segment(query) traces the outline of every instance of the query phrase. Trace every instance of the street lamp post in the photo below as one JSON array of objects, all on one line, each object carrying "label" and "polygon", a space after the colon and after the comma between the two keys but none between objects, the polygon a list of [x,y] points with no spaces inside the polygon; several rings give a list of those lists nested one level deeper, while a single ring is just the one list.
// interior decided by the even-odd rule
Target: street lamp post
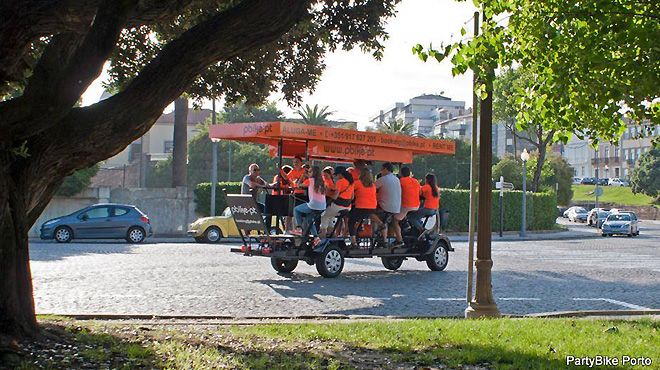
[{"label": "street lamp post", "polygon": [[[210,212],[210,216],[216,216],[216,197],[217,175],[218,177],[217,170],[218,161],[217,154],[217,148],[219,140],[220,139],[212,138],[212,161],[211,184],[211,189]],[[216,116],[215,101],[213,98],[212,103],[212,124],[215,125],[216,123]]]},{"label": "street lamp post", "polygon": [[526,234],[526,181],[527,169],[526,165],[529,158],[529,154],[525,148],[521,154],[520,157],[523,162],[522,190],[523,194],[522,195],[522,212],[521,227],[520,236],[525,238]]}]

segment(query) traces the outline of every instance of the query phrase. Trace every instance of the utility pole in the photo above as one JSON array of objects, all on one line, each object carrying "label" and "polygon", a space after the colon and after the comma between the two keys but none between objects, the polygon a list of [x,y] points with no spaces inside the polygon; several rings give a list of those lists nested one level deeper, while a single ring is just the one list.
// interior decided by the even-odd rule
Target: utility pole
[{"label": "utility pole", "polygon": [[[476,184],[478,179],[476,170],[478,161],[477,152],[477,146],[478,98],[475,91],[477,83],[477,75],[473,71],[473,96],[472,119],[471,155],[470,178],[469,217],[469,238],[467,289],[466,298],[468,305],[472,301],[473,283],[474,244],[474,235],[476,220]],[[474,12],[474,31],[475,39],[479,32],[479,12]]]}]

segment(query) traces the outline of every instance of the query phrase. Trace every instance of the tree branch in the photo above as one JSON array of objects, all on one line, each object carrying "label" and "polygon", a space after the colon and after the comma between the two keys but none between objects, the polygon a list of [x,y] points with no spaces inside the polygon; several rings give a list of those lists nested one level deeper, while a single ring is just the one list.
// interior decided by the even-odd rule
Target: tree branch
[{"label": "tree branch", "polygon": [[[125,148],[128,144],[146,133],[167,105],[181,94],[194,80],[197,76],[213,63],[235,57],[276,40],[291,29],[296,23],[308,15],[309,0],[247,0],[190,29],[164,47],[156,58],[150,62],[125,90],[110,98],[88,107],[74,109],[57,125],[32,138],[27,145],[32,153],[49,153],[30,160],[30,165],[40,170],[55,168],[54,176],[58,177],[88,166],[116,154]],[[26,209],[31,210],[39,205],[33,203]],[[38,189],[26,189],[31,193],[38,193]],[[33,202],[38,201],[38,197],[32,197]],[[49,176],[47,172],[40,176]]]},{"label": "tree branch", "polygon": [[[20,81],[25,70],[30,67],[24,58],[29,51],[29,45],[39,37],[71,32],[76,33],[84,33],[89,24],[93,21],[99,7],[103,0],[3,0],[0,4],[0,84],[12,81]],[[146,0],[120,1],[114,0],[115,5],[120,6],[124,3],[133,10],[126,14],[128,27],[165,20],[179,14],[183,9],[191,4],[194,0]]]},{"label": "tree branch", "polygon": [[52,39],[39,61],[22,96],[0,104],[0,131],[7,140],[21,141],[30,136],[38,133],[56,123],[67,114],[90,84],[100,75],[104,64],[115,45],[125,19],[126,9],[121,9],[114,0],[106,0],[99,8],[87,34],[65,33],[57,35]]}]

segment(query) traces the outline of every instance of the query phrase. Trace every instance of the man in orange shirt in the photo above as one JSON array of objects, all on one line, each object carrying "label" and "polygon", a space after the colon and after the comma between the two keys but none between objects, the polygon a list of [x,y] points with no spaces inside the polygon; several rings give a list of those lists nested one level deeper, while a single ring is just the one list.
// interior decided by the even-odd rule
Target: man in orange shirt
[{"label": "man in orange shirt", "polygon": [[[399,213],[395,215],[396,221],[401,221],[407,216],[409,212],[413,212],[418,210],[420,205],[420,184],[416,179],[412,177],[411,171],[409,167],[402,167],[400,171],[401,201],[401,208]],[[398,222],[394,222],[394,230],[398,241],[401,240],[401,229]]]}]

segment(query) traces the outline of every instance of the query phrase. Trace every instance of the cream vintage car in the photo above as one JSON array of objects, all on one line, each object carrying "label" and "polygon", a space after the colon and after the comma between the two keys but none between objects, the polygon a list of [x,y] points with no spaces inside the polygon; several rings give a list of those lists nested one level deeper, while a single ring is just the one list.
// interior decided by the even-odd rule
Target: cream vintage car
[{"label": "cream vintage car", "polygon": [[[220,216],[198,218],[196,221],[189,225],[187,234],[195,239],[199,243],[217,243],[223,238],[236,238],[240,237],[237,227],[232,217],[229,207],[227,207]],[[277,233],[278,229],[273,226],[271,229],[271,233]],[[273,216],[272,225],[277,225],[276,224],[276,217]]]}]

